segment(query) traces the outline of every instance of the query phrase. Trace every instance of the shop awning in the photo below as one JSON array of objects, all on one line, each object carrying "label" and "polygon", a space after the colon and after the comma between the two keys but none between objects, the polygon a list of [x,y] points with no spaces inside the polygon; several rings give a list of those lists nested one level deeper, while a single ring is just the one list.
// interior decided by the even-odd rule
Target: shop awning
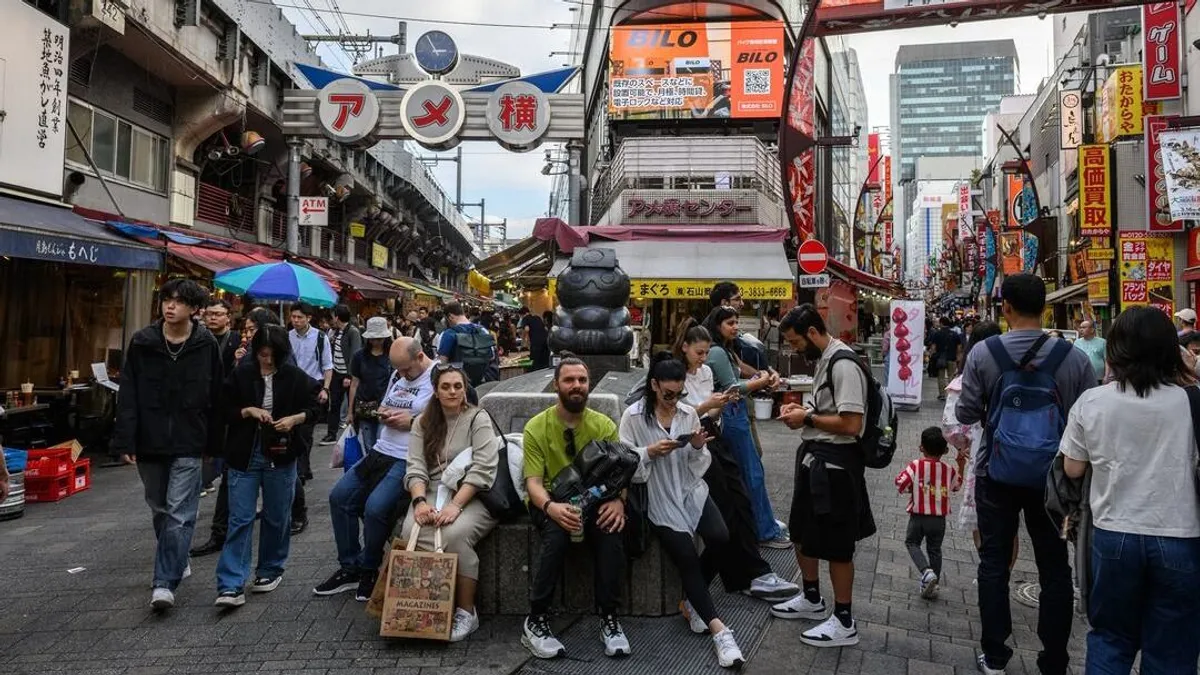
[{"label": "shop awning", "polygon": [[1050,292],[1045,299],[1046,304],[1054,304],[1085,301],[1087,296],[1087,282],[1083,282]]},{"label": "shop awning", "polygon": [[[594,240],[590,247],[614,249],[619,264],[632,281],[631,295],[635,298],[688,299],[706,299],[714,284],[723,280],[736,282],[745,300],[783,300],[793,297],[793,278],[782,244],[753,242],[618,241],[602,242]],[[550,272],[550,277],[557,277],[570,261],[564,258],[556,261]]]},{"label": "shop awning", "polygon": [[387,299],[396,297],[397,293],[396,289],[389,284],[353,270],[343,269],[324,265],[309,259],[302,259],[300,263],[310,268],[328,280],[334,280],[342,292],[351,287],[366,299]]},{"label": "shop awning", "polygon": [[879,277],[854,268],[846,264],[831,258],[828,264],[827,271],[836,277],[853,285],[894,297],[904,297],[906,292],[903,286],[897,282]]},{"label": "shop awning", "polygon": [[530,262],[546,255],[549,243],[530,236],[511,246],[492,255],[476,264],[475,269],[478,273],[489,279],[503,277],[512,269],[523,266]]},{"label": "shop awning", "polygon": [[1184,270],[1182,274],[1182,280],[1184,281],[1191,282],[1200,281],[1200,265],[1195,267],[1190,267]]},{"label": "shop awning", "polygon": [[455,299],[455,294],[440,290],[426,283],[409,279],[405,279],[402,284],[412,289],[415,293],[443,300],[451,300]]},{"label": "shop awning", "polygon": [[0,255],[27,259],[131,269],[157,270],[162,268],[162,252],[128,240],[74,213],[70,208],[0,196]]},{"label": "shop awning", "polygon": [[279,261],[266,258],[258,255],[245,253],[228,249],[216,249],[199,246],[168,243],[166,249],[169,255],[180,259],[185,262],[199,267],[215,274],[226,270],[253,265]]}]

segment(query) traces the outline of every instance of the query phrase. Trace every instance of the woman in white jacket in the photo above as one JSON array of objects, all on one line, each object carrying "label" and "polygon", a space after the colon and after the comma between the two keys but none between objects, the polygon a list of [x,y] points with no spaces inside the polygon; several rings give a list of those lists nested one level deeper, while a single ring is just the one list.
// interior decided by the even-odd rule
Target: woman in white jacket
[{"label": "woman in white jacket", "polygon": [[631,405],[623,414],[619,431],[621,440],[636,449],[643,460],[634,481],[647,483],[649,520],[666,553],[680,572],[685,592],[689,624],[695,633],[711,632],[719,664],[726,668],[741,666],[745,662],[732,633],[718,617],[708,588],[716,574],[716,569],[702,564],[694,542],[696,534],[703,538],[706,546],[721,546],[728,540],[729,534],[719,510],[708,496],[708,488],[703,478],[712,460],[705,445],[708,439],[693,408],[679,402],[684,390],[687,372],[683,364],[664,351],[652,360],[642,398]]}]

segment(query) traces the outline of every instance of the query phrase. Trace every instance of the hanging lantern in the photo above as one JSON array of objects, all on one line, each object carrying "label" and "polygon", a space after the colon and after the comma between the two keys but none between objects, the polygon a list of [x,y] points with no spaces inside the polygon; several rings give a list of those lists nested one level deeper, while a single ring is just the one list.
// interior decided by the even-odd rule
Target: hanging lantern
[{"label": "hanging lantern", "polygon": [[252,156],[256,154],[266,145],[266,141],[258,132],[251,130],[247,130],[242,133],[241,140],[241,146],[242,152],[248,156]]},{"label": "hanging lantern", "polygon": [[300,167],[300,174],[302,179],[307,179],[311,177],[313,170],[307,163],[301,162]]}]

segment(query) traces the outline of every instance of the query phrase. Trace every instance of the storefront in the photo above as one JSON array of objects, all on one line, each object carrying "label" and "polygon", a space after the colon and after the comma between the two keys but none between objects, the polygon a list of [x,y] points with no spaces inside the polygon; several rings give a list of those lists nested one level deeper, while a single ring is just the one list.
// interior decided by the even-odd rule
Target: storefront
[{"label": "storefront", "polygon": [[155,277],[164,264],[162,251],[125,239],[102,225],[80,217],[66,207],[0,196],[0,343],[6,346],[0,362],[0,388],[7,391],[31,381],[37,388],[53,387],[71,370],[87,375],[93,363],[106,363],[112,371],[120,368],[124,348],[133,332],[150,321]]}]

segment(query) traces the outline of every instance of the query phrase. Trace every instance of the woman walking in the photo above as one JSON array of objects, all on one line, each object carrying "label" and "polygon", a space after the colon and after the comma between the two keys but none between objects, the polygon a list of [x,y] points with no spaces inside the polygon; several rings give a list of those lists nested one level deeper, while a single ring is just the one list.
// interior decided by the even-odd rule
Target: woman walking
[{"label": "woman walking", "polygon": [[1142,673],[1196,673],[1200,649],[1200,487],[1191,395],[1200,395],[1177,347],[1177,336],[1170,318],[1158,309],[1147,307],[1126,309],[1115,319],[1105,350],[1113,381],[1085,392],[1071,409],[1060,448],[1067,476],[1080,479],[1091,468],[1089,503],[1093,514],[1090,591],[1086,673],[1092,675],[1129,674],[1140,651]]},{"label": "woman walking", "polygon": [[758,539],[761,545],[772,548],[790,548],[791,544],[775,518],[765,485],[765,473],[752,436],[746,397],[755,392],[765,390],[772,386],[773,377],[764,371],[757,373],[751,380],[739,380],[741,363],[736,355],[737,349],[735,343],[738,333],[738,315],[735,309],[725,306],[713,309],[704,322],[704,327],[714,340],[706,363],[713,372],[715,391],[726,392],[735,389],[738,396],[721,409],[721,439],[731,451],[741,467],[743,477],[750,495]]},{"label": "woman walking", "polygon": [[368,320],[362,337],[365,342],[365,347],[353,356],[350,366],[352,381],[350,389],[349,423],[355,426],[364,453],[372,450],[379,434],[379,423],[378,410],[393,370],[389,356],[393,332],[388,328],[386,319],[382,317],[373,317]]},{"label": "woman walking", "polygon": [[731,631],[718,617],[708,588],[716,572],[710,565],[703,568],[693,540],[698,534],[707,546],[723,547],[728,541],[729,534],[718,508],[709,497],[703,476],[712,462],[706,446],[708,437],[694,408],[677,404],[685,391],[686,368],[665,351],[655,357],[649,370],[642,398],[624,411],[619,430],[621,441],[636,448],[643,460],[635,479],[648,483],[648,519],[655,534],[682,578],[686,599],[684,613],[693,632],[701,634],[710,631],[720,667],[730,668],[742,666],[744,659]]},{"label": "woman walking", "polygon": [[[434,549],[435,530],[440,528],[445,551],[458,554],[455,606],[450,642],[460,642],[480,627],[475,605],[479,573],[479,560],[475,547],[499,522],[476,497],[482,491],[490,489],[496,480],[499,460],[499,441],[490,417],[485,411],[467,403],[467,377],[463,370],[451,364],[437,364],[431,375],[436,401],[425,410],[414,424],[410,440],[406,484],[413,502],[400,532],[406,538],[415,523],[420,526],[417,549],[429,551]],[[458,487],[448,494],[441,482],[444,470],[462,452],[469,449],[471,453],[470,463]]]},{"label": "woman walking", "polygon": [[226,383],[226,398],[230,420],[226,443],[229,504],[228,532],[216,570],[218,593],[216,606],[231,608],[245,605],[245,587],[250,574],[253,529],[260,491],[263,505],[260,529],[258,566],[250,592],[267,593],[278,587],[287,561],[290,544],[291,508],[296,487],[298,450],[303,446],[295,434],[296,428],[317,418],[319,411],[317,396],[321,386],[296,366],[286,362],[291,350],[287,332],[280,326],[267,324],[257,328],[250,345],[255,362],[238,365]]}]

